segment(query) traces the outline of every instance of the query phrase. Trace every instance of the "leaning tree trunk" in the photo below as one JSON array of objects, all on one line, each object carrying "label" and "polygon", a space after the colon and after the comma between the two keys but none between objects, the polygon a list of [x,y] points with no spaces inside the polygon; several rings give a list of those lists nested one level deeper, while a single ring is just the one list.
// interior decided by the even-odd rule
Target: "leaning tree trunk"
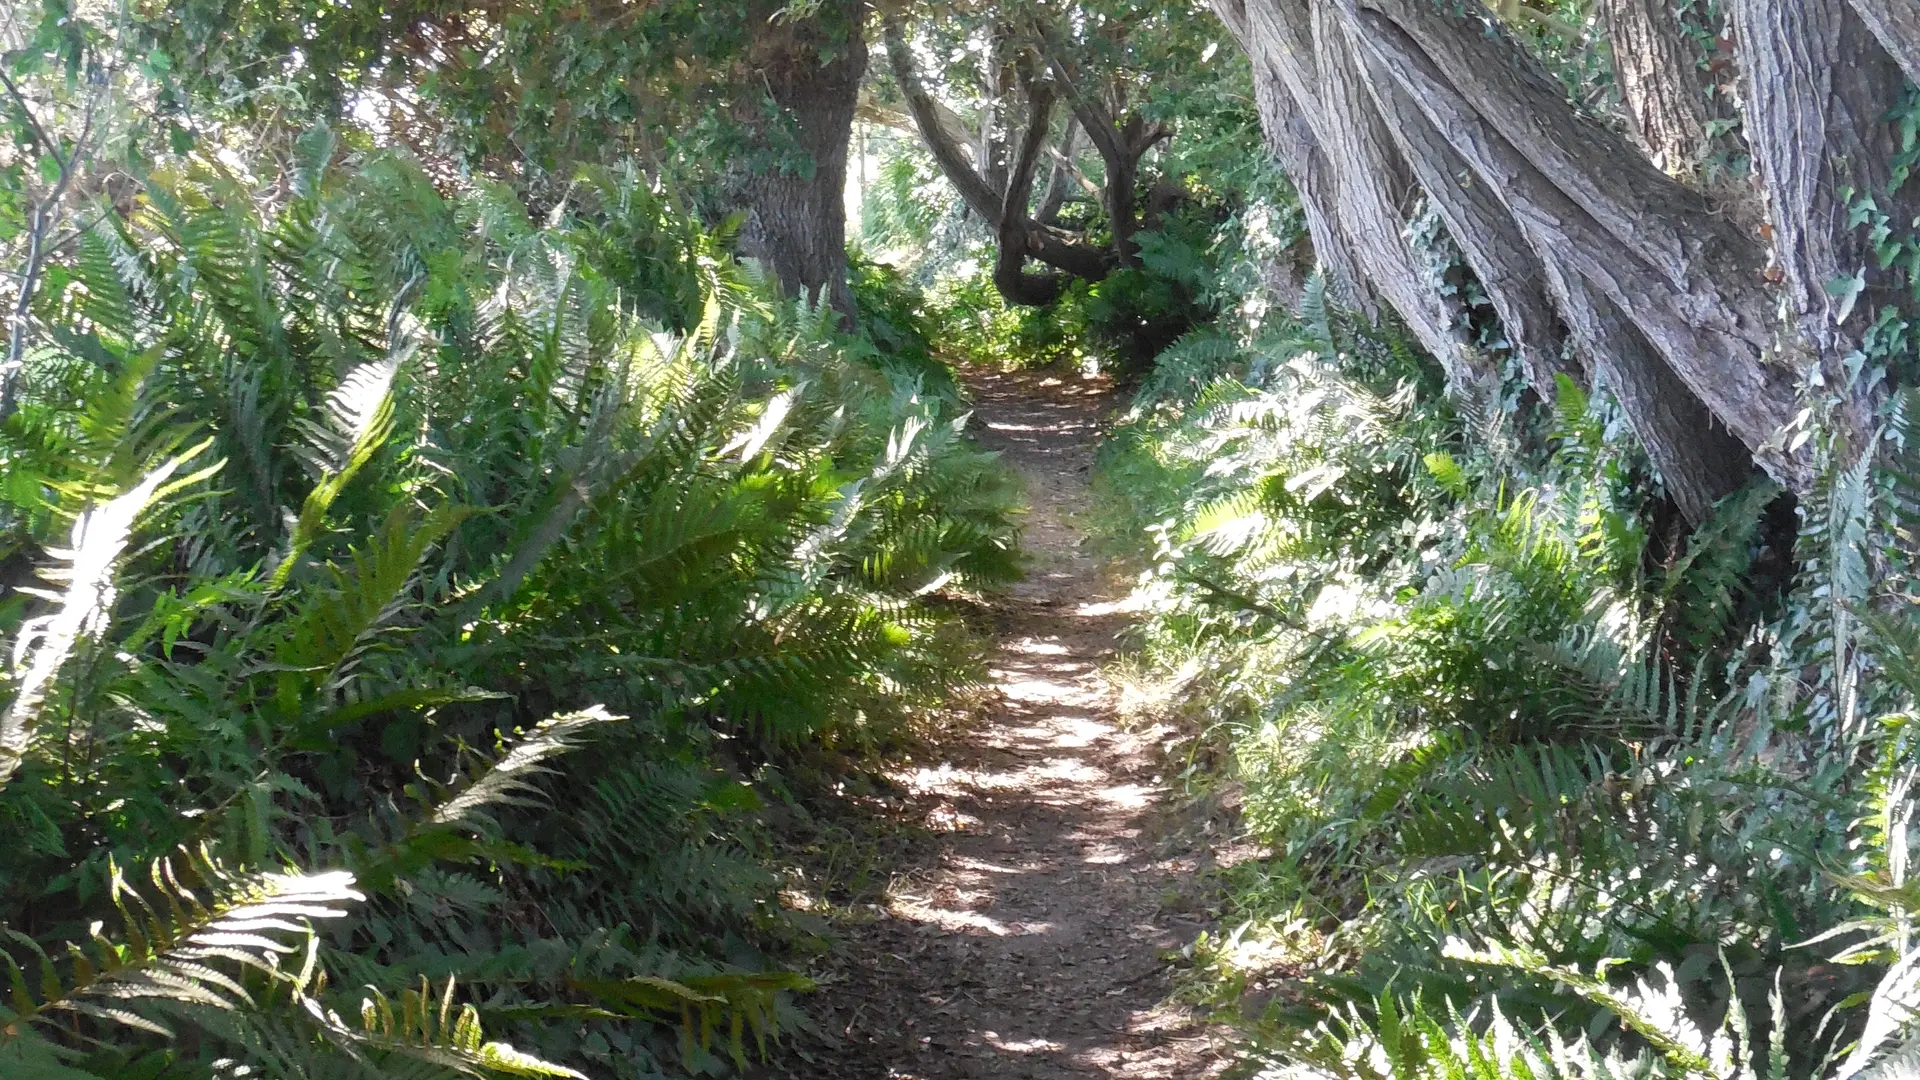
[{"label": "leaning tree trunk", "polygon": [[1811,479],[1807,458],[1783,447],[1780,433],[1798,414],[1794,366],[1780,362],[1775,302],[1766,285],[1764,252],[1757,238],[1743,235],[1698,194],[1659,170],[1611,131],[1575,113],[1556,81],[1503,33],[1489,33],[1493,17],[1470,0],[1464,17],[1424,0],[1343,0],[1356,40],[1397,79],[1483,182],[1497,190],[1537,249],[1551,251],[1621,310],[1681,380],[1770,472],[1794,489],[1805,490]]},{"label": "leaning tree trunk", "polygon": [[[1311,148],[1324,158],[1329,189],[1323,212],[1338,223],[1339,254],[1351,255],[1362,302],[1383,298],[1445,370],[1452,384],[1463,386],[1481,381],[1488,374],[1485,364],[1465,347],[1459,328],[1463,320],[1442,299],[1406,235],[1407,213],[1414,190],[1409,171],[1354,70],[1354,58],[1336,18],[1324,17],[1314,0],[1253,0],[1240,10],[1221,0],[1230,21],[1244,11],[1240,25],[1257,71],[1279,75],[1279,86],[1266,90],[1262,99],[1276,106],[1293,105],[1292,115],[1266,117],[1267,130],[1280,141],[1310,145],[1280,124],[1300,120],[1311,135]],[[1295,173],[1296,185],[1318,202],[1313,172]]]},{"label": "leaning tree trunk", "polygon": [[1362,311],[1369,319],[1379,316],[1364,288],[1359,266],[1341,229],[1335,201],[1336,193],[1330,165],[1301,106],[1266,53],[1264,37],[1249,24],[1249,12],[1245,0],[1214,0],[1215,11],[1253,62],[1255,99],[1268,152],[1291,181],[1304,217],[1315,260],[1330,297],[1340,305]]},{"label": "leaning tree trunk", "polygon": [[1903,94],[1904,74],[1846,0],[1735,0],[1730,9],[1741,57],[1747,129],[1757,175],[1764,183],[1776,255],[1788,304],[1803,337],[1821,363],[1829,385],[1844,394],[1838,426],[1859,442],[1874,423],[1873,386],[1864,382],[1851,387],[1842,359],[1858,348],[1876,310],[1889,306],[1913,316],[1912,295],[1894,274],[1879,267],[1867,228],[1856,226],[1852,211],[1869,205],[1899,230],[1920,216],[1920,184],[1894,193],[1890,166],[1900,148],[1894,126],[1886,119]]},{"label": "leaning tree trunk", "polygon": [[1407,212],[1414,189],[1411,175],[1363,84],[1339,17],[1321,0],[1314,0],[1311,20],[1326,146],[1338,181],[1342,217],[1366,273],[1427,351],[1441,364],[1454,388],[1478,385],[1491,373],[1483,358],[1469,353],[1463,336],[1464,312],[1446,302],[1407,238]]},{"label": "leaning tree trunk", "polygon": [[[1558,260],[1536,254],[1536,247],[1489,186],[1471,179],[1465,164],[1390,73],[1374,59],[1365,68],[1369,86],[1417,175],[1488,296],[1531,385],[1542,398],[1552,400],[1558,375],[1595,383],[1615,397],[1684,516],[1695,524],[1705,520],[1718,500],[1736,490],[1753,474],[1753,459],[1679,379],[1619,310]],[[1570,369],[1562,355],[1568,331],[1587,370]]]},{"label": "leaning tree trunk", "polygon": [[1467,180],[1467,167],[1399,85],[1370,57],[1356,53],[1370,94],[1413,172],[1494,307],[1511,350],[1519,358],[1528,383],[1543,400],[1553,401],[1558,374],[1579,375],[1578,368],[1564,362],[1565,329],[1554,310],[1540,262],[1497,195],[1485,185]]},{"label": "leaning tree trunk", "polygon": [[1617,401],[1681,512],[1694,525],[1706,521],[1718,501],[1737,490],[1755,475],[1754,458],[1674,373],[1640,331],[1609,299],[1556,259],[1542,264],[1579,350],[1590,366],[1593,382]]},{"label": "leaning tree trunk", "polygon": [[1359,266],[1335,209],[1336,186],[1331,167],[1309,124],[1279,78],[1268,69],[1256,85],[1256,101],[1261,115],[1268,148],[1292,183],[1303,213],[1317,266],[1323,277],[1328,294],[1337,304],[1360,311],[1371,319],[1379,315],[1364,284]]},{"label": "leaning tree trunk", "polygon": [[[1556,314],[1602,381],[1612,386],[1691,515],[1745,478],[1745,454],[1797,492],[1814,483],[1813,452],[1791,430],[1803,418],[1797,382],[1810,371],[1852,391],[1828,417],[1829,429],[1857,447],[1870,434],[1875,402],[1849,383],[1869,322],[1885,304],[1913,317],[1911,298],[1876,267],[1859,219],[1882,213],[1894,229],[1920,214],[1920,188],[1896,194],[1887,171],[1894,149],[1888,115],[1898,105],[1915,38],[1912,0],[1729,0],[1746,80],[1746,132],[1770,208],[1770,239],[1665,172],[1608,127],[1580,113],[1545,69],[1506,33],[1480,0],[1215,0],[1252,55],[1257,75],[1281,84],[1263,100],[1295,105],[1336,175],[1335,211],[1367,281],[1406,315],[1420,277],[1380,242],[1404,207],[1395,197],[1410,168],[1477,271],[1491,281],[1502,319],[1519,326],[1538,383],[1552,334],[1520,253],[1531,249]],[[1614,0],[1616,20],[1638,15],[1644,25],[1615,31],[1655,54],[1629,93],[1646,143],[1664,157],[1697,159],[1704,126],[1684,114],[1697,75],[1661,0]]]},{"label": "leaning tree trunk", "polygon": [[1670,0],[1602,0],[1600,11],[1612,52],[1614,73],[1640,143],[1655,165],[1674,175],[1691,175],[1705,158],[1709,150],[1708,112],[1699,73],[1700,51],[1687,37]]},{"label": "leaning tree trunk", "polygon": [[737,180],[736,195],[748,215],[740,239],[743,254],[763,260],[773,271],[784,293],[824,298],[849,321],[856,310],[847,278],[845,196],[849,143],[868,51],[861,30],[865,0],[828,0],[814,17],[780,18],[778,6],[756,2],[751,13],[753,38],[747,53],[747,79],[770,96],[773,116],[770,120],[756,104],[748,106],[749,128],[765,160]]}]

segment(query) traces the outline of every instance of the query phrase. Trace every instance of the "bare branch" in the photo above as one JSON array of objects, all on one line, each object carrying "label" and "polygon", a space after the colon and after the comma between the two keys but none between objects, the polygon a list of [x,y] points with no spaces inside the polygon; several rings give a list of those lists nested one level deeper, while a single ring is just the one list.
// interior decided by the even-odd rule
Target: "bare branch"
[{"label": "bare branch", "polygon": [[941,170],[971,210],[997,229],[1001,221],[1000,196],[987,182],[968,159],[967,152],[941,121],[939,106],[927,88],[915,64],[905,31],[898,18],[888,18],[883,25],[883,35],[891,68],[922,138]]},{"label": "bare branch", "polygon": [[44,149],[60,166],[63,174],[68,170],[68,164],[62,161],[57,147],[38,120],[29,104],[17,86],[8,76],[3,68],[0,68],[0,83],[21,111],[37,141]]},{"label": "bare branch", "polygon": [[45,196],[36,201],[30,213],[27,256],[10,319],[7,357],[0,369],[0,423],[16,412],[19,377],[23,368],[31,306],[47,253],[47,239],[58,218],[59,208],[89,146],[102,93],[98,88],[90,90],[80,132],[70,153],[64,159],[12,80],[0,71],[0,81],[23,113],[38,140],[58,167],[58,178]]}]

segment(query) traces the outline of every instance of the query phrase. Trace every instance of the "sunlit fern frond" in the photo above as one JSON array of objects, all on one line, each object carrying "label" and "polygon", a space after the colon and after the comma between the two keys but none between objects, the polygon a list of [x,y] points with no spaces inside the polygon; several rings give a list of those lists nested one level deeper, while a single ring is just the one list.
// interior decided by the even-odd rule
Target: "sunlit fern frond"
[{"label": "sunlit fern frond", "polygon": [[1552,1026],[1543,1031],[1511,1021],[1495,1001],[1488,1016],[1463,1016],[1450,1004],[1445,1012],[1436,1012],[1419,999],[1403,1002],[1383,993],[1367,1011],[1354,1004],[1291,1041],[1287,1074],[1310,1080],[1622,1080],[1640,1073],[1639,1063],[1599,1054],[1585,1038],[1570,1041]]},{"label": "sunlit fern frond", "polygon": [[284,585],[305,553],[324,531],[328,512],[340,493],[387,439],[393,428],[393,380],[410,346],[354,370],[329,394],[325,424],[300,424],[307,441],[302,454],[317,475],[290,530],[286,552],[270,579],[274,588]]},{"label": "sunlit fern frond", "polygon": [[[305,1002],[310,1016],[320,1024],[322,1037],[356,1057],[412,1061],[466,1077],[512,1076],[545,1080],[586,1080],[584,1073],[538,1058],[507,1043],[486,1039],[478,1011],[472,1004],[455,1004],[455,981],[450,977],[437,995],[423,976],[419,988],[402,991],[397,1000],[376,988],[368,987],[360,1004],[357,1028],[310,999]],[[405,1075],[392,1060],[382,1060],[374,1071],[380,1076]]]},{"label": "sunlit fern frond", "polygon": [[536,806],[540,804],[535,779],[553,772],[544,763],[577,747],[590,728],[624,719],[597,705],[585,709],[553,716],[539,723],[473,782],[434,809],[428,820],[432,826],[465,828],[484,833],[497,832],[498,824],[486,811],[491,806]]},{"label": "sunlit fern frond", "polygon": [[83,512],[74,520],[68,548],[53,553],[59,564],[42,570],[42,577],[65,588],[60,593],[39,593],[59,605],[50,613],[31,620],[15,639],[12,660],[17,690],[0,717],[0,786],[4,785],[18,767],[27,750],[41,710],[55,678],[82,639],[103,630],[114,601],[117,572],[138,520],[165,492],[205,477],[205,471],[169,484],[176,473],[207,447],[204,443],[154,469],[135,486],[102,505]]},{"label": "sunlit fern frond", "polygon": [[338,690],[375,637],[409,602],[409,588],[422,557],[475,511],[467,507],[443,506],[420,518],[407,502],[396,503],[379,530],[365,543],[349,547],[347,567],[330,564],[323,568],[324,584],[303,594],[301,605],[278,628],[277,661],[317,676],[327,696]]},{"label": "sunlit fern frond", "polygon": [[1332,322],[1325,276],[1317,269],[1308,279],[1303,290],[1299,308],[1301,323],[1310,333],[1308,343],[1328,358],[1335,356],[1339,351]]},{"label": "sunlit fern frond", "polygon": [[[311,936],[311,920],[340,918],[365,897],[355,890],[353,876],[346,872],[241,874],[228,869],[203,850],[155,862],[151,875],[155,901],[129,885],[115,868],[112,879],[113,896],[123,918],[119,935],[108,937],[97,924],[90,943],[68,943],[64,962],[56,960],[23,934],[10,933],[14,946],[0,949],[0,958],[12,987],[0,1029],[0,1042],[21,1023],[66,1028],[74,1017],[87,1017],[165,1037],[173,1034],[164,1021],[171,1006],[229,1010],[254,1007],[257,994],[246,983],[289,984],[298,992],[313,975],[311,964],[297,973],[285,970],[282,960],[302,951],[292,940]],[[37,978],[29,980],[27,966],[37,967]]]}]

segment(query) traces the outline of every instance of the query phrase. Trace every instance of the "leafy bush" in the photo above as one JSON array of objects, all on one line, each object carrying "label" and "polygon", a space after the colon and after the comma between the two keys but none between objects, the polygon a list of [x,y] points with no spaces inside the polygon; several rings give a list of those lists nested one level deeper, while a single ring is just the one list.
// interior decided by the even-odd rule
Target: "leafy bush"
[{"label": "leafy bush", "polygon": [[271,1075],[575,1074],[552,1059],[638,1076],[740,1063],[793,1018],[776,952],[797,942],[741,835],[768,790],[751,777],[798,746],[869,745],[976,670],[968,634],[919,599],[938,588],[983,588],[1015,576],[1014,490],[991,456],[969,447],[909,323],[900,340],[849,339],[826,312],[780,302],[667,202],[613,173],[588,178],[593,197],[540,226],[512,199],[485,186],[445,196],[407,159],[377,154],[344,168],[314,139],[305,166],[274,185],[248,186],[214,162],[149,182],[130,208],[104,207],[39,297],[52,342],[32,355],[22,405],[0,435],[6,590],[0,616],[14,658],[0,693],[0,911],[16,993],[0,1011],[0,1072],[23,1077],[238,1075],[236,1061]]},{"label": "leafy bush", "polygon": [[[1189,994],[1242,1027],[1254,1060],[1333,1076],[1828,1075],[1850,1045],[1859,1066],[1898,1046],[1912,999],[1902,932],[1906,840],[1883,826],[1909,812],[1911,688],[1892,679],[1919,645],[1896,598],[1913,590],[1899,574],[1871,585],[1865,566],[1899,567],[1913,470],[1899,459],[1877,474],[1868,458],[1833,466],[1827,501],[1801,507],[1800,583],[1788,598],[1763,596],[1753,568],[1784,556],[1767,521],[1779,492],[1760,482],[1731,498],[1677,550],[1662,529],[1645,460],[1622,437],[1609,400],[1566,385],[1550,413],[1529,416],[1496,399],[1442,398],[1423,359],[1392,337],[1329,311],[1313,288],[1298,320],[1222,321],[1164,351],[1100,461],[1108,543],[1140,552],[1145,658],[1195,704],[1197,743],[1222,742],[1227,766],[1210,774],[1198,744],[1187,780],[1230,796],[1267,855],[1229,870],[1229,927],[1196,941]],[[1889,445],[1909,447],[1904,403],[1888,426]]]}]

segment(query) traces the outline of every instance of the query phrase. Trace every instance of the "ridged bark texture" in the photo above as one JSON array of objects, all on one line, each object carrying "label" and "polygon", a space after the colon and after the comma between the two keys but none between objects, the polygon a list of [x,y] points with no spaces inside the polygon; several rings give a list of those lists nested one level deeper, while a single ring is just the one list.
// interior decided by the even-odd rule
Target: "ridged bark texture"
[{"label": "ridged bark texture", "polygon": [[[1920,5],[1908,0],[1730,0],[1745,94],[1744,126],[1769,205],[1770,231],[1746,224],[1660,167],[1686,174],[1704,158],[1710,141],[1699,59],[1667,0],[1604,0],[1622,81],[1645,152],[1569,103],[1562,88],[1478,0],[1214,0],[1254,60],[1267,136],[1304,193],[1316,241],[1344,242],[1360,274],[1360,289],[1385,297],[1445,363],[1446,344],[1411,288],[1430,287],[1424,267],[1383,243],[1419,185],[1488,293],[1532,384],[1545,393],[1560,364],[1559,338],[1569,335],[1595,379],[1619,399],[1689,518],[1749,479],[1752,461],[1802,494],[1816,482],[1810,449],[1787,437],[1800,411],[1799,377],[1818,369],[1829,386],[1842,385],[1873,312],[1889,303],[1913,317],[1911,297],[1878,270],[1860,217],[1883,213],[1895,229],[1920,216],[1920,183],[1891,194],[1892,124],[1920,39]],[[1858,446],[1870,435],[1875,403],[1858,392],[1832,417],[1840,436]],[[1334,179],[1330,195],[1317,189],[1316,152]]]},{"label": "ridged bark texture", "polygon": [[1358,0],[1349,7],[1359,40],[1408,92],[1484,183],[1499,192],[1538,252],[1552,253],[1620,308],[1679,377],[1766,466],[1790,486],[1808,481],[1804,462],[1784,452],[1776,436],[1797,412],[1793,372],[1769,359],[1775,348],[1774,304],[1764,284],[1764,255],[1756,239],[1741,235],[1699,195],[1665,174],[1614,133],[1572,111],[1556,82],[1504,34],[1487,32],[1493,18],[1457,17],[1425,0]]},{"label": "ridged bark texture", "polygon": [[1323,0],[1314,0],[1311,20],[1329,158],[1338,181],[1341,215],[1364,271],[1427,351],[1440,363],[1452,385],[1463,387],[1480,384],[1493,373],[1487,359],[1468,350],[1464,338],[1465,312],[1444,299],[1431,272],[1409,243],[1406,224],[1416,191],[1410,171],[1364,85],[1338,14]]},{"label": "ridged bark texture", "polygon": [[746,56],[746,77],[766,89],[774,105],[775,119],[754,118],[757,140],[786,160],[748,172],[738,182],[737,195],[748,216],[741,233],[741,253],[762,260],[771,268],[785,293],[823,297],[849,321],[855,314],[846,265],[845,185],[852,124],[868,53],[860,31],[865,5],[857,0],[828,0],[819,14],[805,19],[774,18],[779,9],[756,4],[753,39]]},{"label": "ridged bark texture", "polygon": [[[1337,179],[1314,119],[1321,114],[1309,35],[1304,25],[1296,30],[1270,0],[1215,0],[1215,8],[1246,50],[1255,69],[1256,97],[1266,142],[1297,191],[1329,296],[1337,304],[1359,311],[1372,321],[1379,318],[1378,298],[1364,272],[1342,220]],[[1304,16],[1305,9],[1294,0],[1289,12]]]},{"label": "ridged bark texture", "polygon": [[1512,350],[1520,360],[1529,385],[1545,400],[1552,400],[1558,375],[1564,373],[1584,382],[1583,372],[1563,360],[1565,331],[1550,298],[1540,261],[1497,194],[1473,176],[1465,163],[1390,74],[1382,70],[1377,59],[1363,56],[1367,87],[1415,175],[1493,305]]},{"label": "ridged bark texture", "polygon": [[1897,61],[1910,79],[1920,84],[1920,5],[1911,0],[1851,0],[1854,10],[1876,36],[1884,49]]},{"label": "ridged bark texture", "polygon": [[1599,8],[1611,46],[1614,73],[1641,145],[1656,166],[1675,175],[1691,174],[1708,153],[1708,112],[1699,73],[1701,57],[1668,0],[1603,0]]},{"label": "ridged bark texture", "polygon": [[[1703,521],[1717,500],[1737,489],[1753,471],[1750,456],[1679,379],[1619,310],[1558,259],[1542,259],[1533,239],[1525,235],[1497,192],[1476,177],[1403,88],[1376,60],[1367,62],[1368,83],[1414,170],[1490,299],[1534,390],[1544,399],[1553,400],[1561,373],[1584,385],[1595,383],[1614,394],[1681,511],[1691,522]],[[1564,347],[1569,332],[1584,368],[1567,364]]]},{"label": "ridged bark texture", "polygon": [[1676,376],[1640,331],[1609,299],[1558,260],[1548,259],[1542,266],[1596,387],[1612,394],[1629,420],[1677,506],[1688,521],[1698,524],[1708,519],[1717,501],[1739,489],[1755,474],[1753,456]]},{"label": "ridged bark texture", "polygon": [[[1899,148],[1887,113],[1900,100],[1904,74],[1846,0],[1735,0],[1729,10],[1740,50],[1748,133],[1756,172],[1764,184],[1776,258],[1788,305],[1807,344],[1823,363],[1830,386],[1845,386],[1841,360],[1856,347],[1875,310],[1886,304],[1912,312],[1911,293],[1877,264],[1866,230],[1849,223],[1854,203],[1868,199],[1899,228],[1920,216],[1920,186],[1909,182],[1902,193],[1889,195],[1891,161]],[[1862,388],[1846,404],[1844,424],[1862,434],[1871,425],[1875,403]]]}]

